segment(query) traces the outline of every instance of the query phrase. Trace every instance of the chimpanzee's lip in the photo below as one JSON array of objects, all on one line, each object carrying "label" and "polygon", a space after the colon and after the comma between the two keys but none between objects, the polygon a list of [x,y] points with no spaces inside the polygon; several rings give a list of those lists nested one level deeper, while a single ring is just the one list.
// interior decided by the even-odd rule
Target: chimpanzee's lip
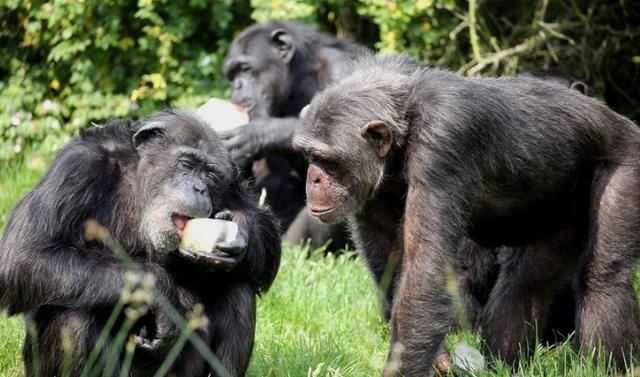
[{"label": "chimpanzee's lip", "polygon": [[316,217],[328,214],[334,211],[335,209],[335,207],[318,208],[313,208],[311,207],[309,208],[312,215]]},{"label": "chimpanzee's lip", "polygon": [[253,109],[255,106],[255,104],[243,101],[235,101],[237,102],[232,102],[235,106],[238,111],[241,112],[249,114]]},{"label": "chimpanzee's lip", "polygon": [[236,104],[235,106],[238,111],[242,113],[249,113],[250,109],[249,107]]},{"label": "chimpanzee's lip", "polygon": [[190,220],[192,218],[191,217],[174,213],[171,216],[172,221],[180,237],[181,238],[182,238],[184,229],[186,225],[186,222]]}]

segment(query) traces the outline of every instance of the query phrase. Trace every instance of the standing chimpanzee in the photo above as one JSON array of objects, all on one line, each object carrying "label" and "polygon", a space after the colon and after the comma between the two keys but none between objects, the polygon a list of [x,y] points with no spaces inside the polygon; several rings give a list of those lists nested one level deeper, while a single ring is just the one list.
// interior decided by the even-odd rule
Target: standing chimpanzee
[{"label": "standing chimpanzee", "polygon": [[[27,332],[24,347],[24,359],[27,375],[62,375],[64,355],[61,334],[65,328],[74,344],[69,368],[72,376],[79,375],[113,307],[119,299],[129,267],[103,242],[84,237],[85,224],[91,219],[103,225],[141,269],[154,277],[159,290],[184,316],[201,303],[206,318],[196,332],[214,352],[232,376],[244,375],[252,352],[254,338],[256,294],[269,288],[277,272],[280,258],[280,241],[275,217],[267,210],[257,207],[257,199],[250,195],[223,145],[209,127],[188,113],[169,109],[138,123],[118,121],[88,130],[62,150],[41,182],[16,205],[0,243],[0,306],[10,314],[26,313],[28,326],[35,325],[39,342],[40,371],[35,370],[31,352],[32,336]],[[147,315],[138,321],[132,332],[138,343],[131,371],[134,376],[153,375],[182,331],[157,304],[152,304]],[[218,244],[214,250],[194,254],[177,250],[185,223],[188,218],[211,217],[235,221],[239,229],[237,238],[231,242]],[[213,372],[196,349],[189,345],[183,349],[171,371],[177,376],[206,376]],[[103,348],[105,353],[113,339],[111,335]]]},{"label": "standing chimpanzee", "polygon": [[342,249],[348,241],[343,225],[325,225],[310,216],[304,205],[304,177],[307,165],[303,158],[292,150],[291,143],[293,133],[299,123],[298,114],[317,92],[325,87],[330,80],[345,71],[353,57],[362,52],[363,48],[348,40],[336,38],[320,33],[308,26],[292,22],[271,22],[252,26],[241,33],[233,42],[224,64],[224,72],[233,89],[232,102],[248,109],[251,121],[249,125],[221,134],[223,141],[242,170],[247,172],[252,161],[256,186],[266,188],[268,201],[281,221],[284,229],[288,231],[284,239],[296,244],[309,238],[313,248],[323,245],[328,239],[333,239],[330,249]]},{"label": "standing chimpanzee", "polygon": [[520,330],[536,324],[544,332],[551,296],[571,273],[576,301],[576,342],[585,353],[601,342],[619,366],[640,343],[640,313],[631,282],[640,251],[640,159],[640,130],[628,119],[616,114],[599,101],[559,85],[528,77],[504,78],[464,78],[449,72],[424,68],[405,74],[406,58],[364,58],[349,76],[319,94],[310,105],[292,143],[310,159],[306,190],[311,213],[327,223],[347,218],[358,246],[371,266],[384,268],[387,256],[402,251],[400,279],[397,284],[392,313],[392,346],[385,375],[421,376],[428,373],[451,321],[450,300],[444,289],[445,266],[455,263],[459,244],[467,238],[485,247],[509,246],[521,256],[512,268],[502,268],[486,309],[483,326],[493,353],[516,361],[518,345],[528,344],[530,332]]},{"label": "standing chimpanzee", "polygon": [[[498,278],[500,269],[499,260],[503,268],[528,268],[524,266],[516,267],[516,264],[527,260],[520,258],[521,251],[517,251],[512,247],[501,247],[497,249],[483,247],[466,238],[459,248],[459,255],[456,273],[459,286],[459,290],[467,316],[473,329],[481,330],[482,313]],[[572,293],[571,280],[567,279],[564,285],[556,288],[549,316],[545,333],[539,334],[541,340],[551,342],[562,340],[568,335],[575,330],[574,324],[575,300]],[[584,83],[555,70],[534,70],[521,73],[517,77],[530,77],[539,79],[549,83],[555,83],[588,96],[594,97],[594,91]],[[566,247],[557,243],[548,247]]]}]

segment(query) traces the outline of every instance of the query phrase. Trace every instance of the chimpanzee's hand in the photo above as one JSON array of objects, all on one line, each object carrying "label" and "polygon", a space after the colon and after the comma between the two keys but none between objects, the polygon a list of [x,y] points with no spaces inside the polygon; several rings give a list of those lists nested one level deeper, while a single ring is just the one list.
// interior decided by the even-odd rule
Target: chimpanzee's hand
[{"label": "chimpanzee's hand", "polygon": [[266,150],[284,148],[289,148],[294,128],[290,126],[291,120],[288,118],[275,118],[266,117],[260,118],[252,119],[248,125],[239,127],[231,130],[220,133],[220,137],[231,154],[233,161],[243,170],[247,170],[250,163],[257,159],[258,155]]},{"label": "chimpanzee's hand", "polygon": [[238,232],[235,239],[228,242],[218,243],[213,250],[209,251],[204,250],[202,251],[180,250],[181,256],[195,263],[208,269],[219,270],[230,270],[237,266],[243,259],[246,253],[247,245],[247,230],[243,221],[237,219],[243,215],[235,215],[232,211],[225,210],[216,214],[215,218],[220,220],[233,221],[238,225]]},{"label": "chimpanzee's hand", "polygon": [[167,272],[165,268],[157,264],[145,264],[142,273],[128,273],[125,277],[127,287],[120,298],[126,304],[125,315],[131,319],[135,319],[135,323],[130,333],[134,340],[138,349],[155,353],[167,351],[175,342],[181,332],[173,320],[160,306],[156,294],[162,294],[170,297],[175,295],[172,292],[176,287],[172,276]]},{"label": "chimpanzee's hand", "polygon": [[140,350],[156,353],[164,353],[172,346],[180,335],[180,331],[176,324],[164,310],[156,304],[150,307],[148,313],[137,321],[132,334],[136,343],[136,347]]}]

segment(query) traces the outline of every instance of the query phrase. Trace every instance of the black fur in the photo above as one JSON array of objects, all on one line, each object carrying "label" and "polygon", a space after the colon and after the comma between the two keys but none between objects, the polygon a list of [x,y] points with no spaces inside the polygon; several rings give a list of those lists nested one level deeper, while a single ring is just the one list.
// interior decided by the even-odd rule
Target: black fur
[{"label": "black fur", "polygon": [[447,71],[416,67],[406,58],[363,58],[350,75],[314,98],[294,139],[294,146],[310,158],[306,191],[311,212],[328,223],[347,218],[357,244],[374,274],[384,276],[384,257],[401,254],[401,273],[397,280],[392,312],[392,345],[389,359],[401,361],[387,365],[385,375],[421,376],[429,372],[451,322],[450,300],[444,289],[445,266],[457,264],[459,245],[467,238],[488,249],[507,245],[511,251],[499,259],[501,270],[484,310],[482,326],[492,351],[512,362],[519,356],[513,351],[530,343],[533,325],[544,333],[555,291],[571,276],[576,303],[575,343],[590,355],[591,346],[601,341],[619,366],[640,343],[640,313],[631,282],[640,252],[640,159],[640,132],[630,120],[613,112],[596,99],[577,94],[565,86],[529,77],[501,78],[464,78]]},{"label": "black fur", "polygon": [[[92,219],[103,225],[141,269],[155,277],[157,287],[184,316],[202,303],[207,320],[196,331],[217,355],[232,376],[244,375],[253,348],[256,295],[268,289],[276,275],[280,258],[280,240],[274,216],[267,210],[257,207],[257,198],[250,194],[217,136],[202,122],[188,113],[170,110],[153,116],[139,123],[123,120],[86,130],[61,151],[40,183],[15,206],[0,243],[0,306],[10,314],[27,313],[27,327],[36,326],[39,344],[40,371],[33,370],[31,349],[32,337],[28,331],[24,346],[24,359],[27,375],[61,375],[63,357],[61,330],[68,329],[73,343],[71,375],[79,374],[109,314],[120,296],[128,266],[103,242],[85,238],[85,223]],[[230,211],[247,240],[246,255],[237,257],[236,268],[220,270],[198,266],[186,260],[176,251],[179,238],[172,224],[173,212],[192,217],[212,216],[224,210]],[[138,349],[132,367],[132,376],[153,375],[182,330],[156,305],[152,304],[147,315],[137,323],[132,332],[155,346]],[[180,376],[207,376],[212,370],[189,343],[171,369]],[[114,339],[109,337],[105,350]]]},{"label": "black fur", "polygon": [[[466,238],[460,247],[457,270],[457,278],[461,297],[472,328],[482,331],[482,314],[490,297],[491,292],[495,285],[501,268],[499,258],[503,264],[502,269],[505,270],[513,267],[514,259],[526,262],[526,259],[519,258],[517,254],[523,251],[505,246],[496,249],[483,247]],[[575,330],[574,324],[575,314],[575,300],[571,288],[570,280],[548,292],[551,296],[545,297],[546,300],[553,300],[544,333],[539,334],[539,339],[551,343],[565,340],[567,336]],[[588,96],[594,97],[594,91],[582,82],[556,71],[537,70],[520,73],[518,77],[530,77],[542,80],[547,83],[554,83]],[[545,252],[549,250],[553,252],[557,249],[569,247],[576,249],[580,246],[567,244],[562,239],[551,239],[545,244],[528,245],[529,248],[536,247],[537,259],[541,260],[546,262]],[[529,265],[522,268],[537,268]]]},{"label": "black fur", "polygon": [[[251,124],[226,133],[222,136],[234,159],[245,172],[249,173],[251,164],[257,187],[266,189],[268,202],[282,222],[283,230],[288,230],[285,240],[297,244],[309,238],[313,247],[318,247],[333,238],[329,251],[344,248],[347,238],[343,225],[327,226],[311,219],[304,205],[304,178],[306,163],[302,157],[291,149],[292,136],[299,123],[298,114],[317,92],[325,87],[329,81],[344,73],[353,57],[364,49],[349,40],[335,38],[317,31],[309,26],[293,22],[270,22],[251,26],[240,34],[232,43],[224,65],[225,74],[233,90],[232,101],[249,109]],[[259,159],[266,156],[266,162]]]}]

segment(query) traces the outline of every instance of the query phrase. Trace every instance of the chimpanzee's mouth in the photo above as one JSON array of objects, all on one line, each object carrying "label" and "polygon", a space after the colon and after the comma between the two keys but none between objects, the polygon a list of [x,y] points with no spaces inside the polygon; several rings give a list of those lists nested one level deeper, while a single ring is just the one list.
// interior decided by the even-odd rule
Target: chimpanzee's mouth
[{"label": "chimpanzee's mouth", "polygon": [[181,238],[182,238],[184,229],[186,225],[186,222],[191,219],[191,217],[183,215],[175,214],[175,213],[171,215],[171,217],[172,221],[180,237]]},{"label": "chimpanzee's mouth", "polygon": [[246,101],[241,99],[242,100],[232,101],[232,102],[235,106],[237,111],[249,114],[251,113],[255,106],[255,104],[250,101]]},{"label": "chimpanzee's mouth", "polygon": [[241,112],[242,113],[249,113],[251,109],[251,107],[247,106],[239,105],[241,104],[236,104],[235,106],[237,111]]},{"label": "chimpanzee's mouth", "polygon": [[329,214],[335,210],[335,207],[321,208],[313,208],[311,207],[309,208],[311,213],[314,217],[318,217],[320,216]]}]

